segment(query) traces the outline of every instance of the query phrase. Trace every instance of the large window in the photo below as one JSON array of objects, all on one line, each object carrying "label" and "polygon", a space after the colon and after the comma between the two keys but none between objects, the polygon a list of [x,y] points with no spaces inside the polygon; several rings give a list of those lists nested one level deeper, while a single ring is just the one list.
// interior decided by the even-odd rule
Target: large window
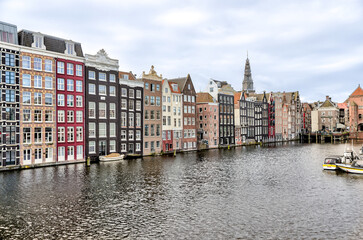
[{"label": "large window", "polygon": [[74,81],[71,79],[67,79],[67,91],[74,91]]},{"label": "large window", "polygon": [[83,141],[83,127],[76,127],[76,138],[77,142]]},{"label": "large window", "polygon": [[107,132],[106,123],[99,123],[99,137],[107,137]]},{"label": "large window", "polygon": [[111,123],[109,124],[110,128],[109,130],[110,132],[110,137],[116,137],[116,124],[115,123]]},{"label": "large window", "polygon": [[31,75],[29,74],[23,74],[22,77],[23,84],[21,85],[24,87],[31,87]]},{"label": "large window", "polygon": [[53,105],[53,94],[47,93],[45,95],[45,105]]},{"label": "large window", "polygon": [[89,144],[89,153],[95,153],[96,152],[95,145],[95,141],[90,141]]},{"label": "large window", "polygon": [[82,81],[77,80],[76,83],[76,92],[82,92],[83,90]]},{"label": "large window", "polygon": [[116,96],[116,90],[115,86],[110,86],[109,88],[109,92],[110,96]]},{"label": "large window", "polygon": [[42,59],[40,58],[34,58],[34,70],[42,70]]},{"label": "large window", "polygon": [[15,120],[15,108],[11,107],[7,107],[6,110],[6,120],[10,120],[11,121]]},{"label": "large window", "polygon": [[99,74],[99,80],[102,81],[106,81],[106,74],[101,72]]},{"label": "large window", "polygon": [[116,141],[114,140],[110,140],[110,152],[116,152]]},{"label": "large window", "polygon": [[83,69],[82,65],[76,65],[76,76],[82,76],[83,74]]},{"label": "large window", "polygon": [[96,137],[96,124],[92,122],[90,122],[89,125],[89,136],[87,136],[93,138]]},{"label": "large window", "polygon": [[6,101],[9,102],[15,102],[15,90],[11,90],[7,89],[6,92]]},{"label": "large window", "polygon": [[42,93],[36,92],[34,94],[34,104],[37,105],[41,105],[42,103]]},{"label": "large window", "polygon": [[74,75],[74,65],[70,63],[67,63],[67,75]]},{"label": "large window", "polygon": [[44,70],[48,72],[52,72],[52,60],[46,59],[44,62]]},{"label": "large window", "polygon": [[96,112],[95,106],[96,106],[95,102],[89,102],[89,108],[88,112],[89,118],[95,118],[95,110]]},{"label": "large window", "polygon": [[42,128],[34,128],[34,143],[42,143]]},{"label": "large window", "polygon": [[27,105],[31,104],[31,92],[23,92],[23,99],[22,103]]},{"label": "large window", "polygon": [[109,81],[112,82],[116,82],[116,78],[115,74],[110,74],[109,77]]},{"label": "large window", "polygon": [[74,107],[74,96],[72,95],[67,95],[67,106],[70,107]]},{"label": "large window", "polygon": [[31,67],[31,57],[29,56],[22,56],[22,67],[25,69],[30,69]]},{"label": "large window", "polygon": [[42,110],[34,110],[34,121],[37,122],[42,122]]},{"label": "large window", "polygon": [[64,62],[57,62],[57,73],[62,74],[64,74]]},{"label": "large window", "polygon": [[52,128],[48,127],[46,127],[45,130],[45,142],[48,143],[52,143],[53,141],[53,135]]},{"label": "large window", "polygon": [[100,102],[99,105],[99,118],[106,118],[106,103],[104,102]]},{"label": "large window", "polygon": [[65,122],[65,111],[63,110],[58,110],[58,122]]},{"label": "large window", "polygon": [[74,122],[74,111],[67,111],[67,122],[72,123],[70,122]]},{"label": "large window", "polygon": [[67,127],[67,141],[70,142],[74,142],[74,127]]},{"label": "large window", "polygon": [[116,117],[116,104],[114,103],[110,103],[109,105],[110,111],[109,115],[111,119],[115,119]]},{"label": "large window", "polygon": [[16,142],[16,127],[14,126],[9,126],[4,130],[6,130],[5,134],[6,138],[5,140],[6,144],[15,144]]},{"label": "large window", "polygon": [[14,72],[10,72],[6,71],[5,74],[5,82],[8,84],[15,84],[15,74]]},{"label": "large window", "polygon": [[51,110],[45,110],[45,122],[52,122],[53,120],[53,111]]},{"label": "large window", "polygon": [[88,74],[89,75],[89,79],[95,80],[95,72],[93,71],[89,71]]},{"label": "large window", "polygon": [[76,122],[81,123],[83,122],[83,111],[76,111]]},{"label": "large window", "polygon": [[140,113],[136,113],[136,127],[141,127],[141,114]]},{"label": "large window", "polygon": [[57,97],[57,105],[60,106],[64,106],[65,105],[64,94],[58,94]]},{"label": "large window", "polygon": [[99,85],[99,95],[107,95],[107,93],[106,86],[104,85]]},{"label": "large window", "polygon": [[95,88],[95,84],[89,84],[88,87],[89,85],[88,93],[91,94],[95,95],[96,93]]},{"label": "large window", "polygon": [[23,161],[31,161],[31,149],[25,149],[23,152]]},{"label": "large window", "polygon": [[53,89],[53,78],[51,77],[45,77],[45,89]]},{"label": "large window", "polygon": [[65,83],[63,78],[58,78],[57,81],[57,89],[60,90],[65,90]]},{"label": "large window", "polygon": [[29,109],[23,109],[23,121],[26,122],[30,122],[31,120],[31,110]]},{"label": "large window", "polygon": [[23,128],[23,143],[26,144],[31,144],[31,129],[29,128]]},{"label": "large window", "polygon": [[78,95],[76,97],[76,107],[83,107],[83,97]]}]

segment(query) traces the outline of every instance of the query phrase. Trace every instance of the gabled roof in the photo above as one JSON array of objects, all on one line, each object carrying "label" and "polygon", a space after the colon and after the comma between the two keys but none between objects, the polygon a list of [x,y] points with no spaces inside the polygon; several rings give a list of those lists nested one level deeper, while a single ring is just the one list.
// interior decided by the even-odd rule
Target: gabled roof
[{"label": "gabled roof", "polygon": [[362,96],[363,95],[363,91],[361,87],[360,86],[359,84],[357,88],[350,96],[350,97],[353,96]]},{"label": "gabled roof", "polygon": [[319,106],[319,108],[323,108],[336,107],[334,103],[329,100],[326,100],[324,103]]},{"label": "gabled roof", "polygon": [[218,88],[220,88],[224,86],[224,85],[228,85],[229,84],[225,81],[221,81],[217,80],[211,78],[211,80],[215,82],[217,84]]},{"label": "gabled roof", "polygon": [[180,92],[181,90],[182,92],[188,79],[189,77],[190,79],[190,75],[189,74],[185,77],[170,79],[168,80],[176,83],[179,85]]},{"label": "gabled roof", "polygon": [[196,103],[215,103],[214,99],[213,98],[209,93],[205,92],[200,92],[198,93],[197,94],[196,99]]},{"label": "gabled roof", "polygon": [[83,57],[83,53],[82,48],[80,43],[69,40],[64,39],[48,35],[27,30],[23,30],[19,32],[18,33],[18,39],[19,45],[25,46],[27,47],[31,47],[33,42],[33,35],[36,34],[40,34],[45,37],[44,38],[44,45],[46,46],[46,50],[50,51],[64,54],[66,50],[66,42],[70,42],[74,43],[74,49],[77,57]]},{"label": "gabled roof", "polygon": [[337,107],[340,109],[344,109],[348,108],[348,107],[347,103],[343,102],[344,103],[337,103]]}]

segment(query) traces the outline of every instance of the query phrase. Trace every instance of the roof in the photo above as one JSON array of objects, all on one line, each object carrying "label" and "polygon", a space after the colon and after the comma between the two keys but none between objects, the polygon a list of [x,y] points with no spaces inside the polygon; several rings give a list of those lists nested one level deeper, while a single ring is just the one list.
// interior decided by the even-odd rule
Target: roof
[{"label": "roof", "polygon": [[357,88],[350,96],[362,96],[363,95],[363,91],[361,87],[360,86],[359,84]]},{"label": "roof", "polygon": [[337,107],[340,109],[344,109],[348,108],[348,107],[347,103],[343,102],[344,103],[337,103]]},{"label": "roof", "polygon": [[196,103],[215,103],[214,99],[213,98],[209,93],[205,92],[200,92],[198,93],[197,94],[196,99]]},{"label": "roof", "polygon": [[[168,81],[169,87],[170,87],[170,91],[173,93],[181,93],[179,86],[176,82]],[[175,92],[173,89],[173,84],[177,84],[177,89]]]},{"label": "roof", "polygon": [[184,77],[171,79],[168,80],[178,84],[180,90],[182,91],[184,88],[187,81],[188,77],[190,77],[189,73],[187,77]]},{"label": "roof", "polygon": [[319,108],[323,108],[336,107],[333,102],[329,101],[331,100],[326,100],[323,104],[319,106]]},{"label": "roof", "polygon": [[228,85],[229,84],[225,81],[221,81],[213,79],[210,80],[214,81],[218,86],[218,88],[220,88],[224,86],[224,85]]},{"label": "roof", "polygon": [[50,51],[64,54],[66,50],[66,42],[70,42],[74,43],[74,47],[76,55],[77,56],[79,57],[83,57],[83,53],[82,48],[80,43],[69,40],[64,39],[48,35],[27,30],[23,30],[19,32],[18,31],[18,35],[19,45],[20,45],[28,47],[31,47],[33,42],[33,35],[36,34],[40,34],[45,37],[44,38],[44,45],[46,46],[46,50]]},{"label": "roof", "polygon": [[119,78],[122,79],[123,77],[123,75],[128,75],[128,79],[131,80],[136,80],[135,76],[134,75],[131,71],[129,72],[127,72],[119,71]]}]

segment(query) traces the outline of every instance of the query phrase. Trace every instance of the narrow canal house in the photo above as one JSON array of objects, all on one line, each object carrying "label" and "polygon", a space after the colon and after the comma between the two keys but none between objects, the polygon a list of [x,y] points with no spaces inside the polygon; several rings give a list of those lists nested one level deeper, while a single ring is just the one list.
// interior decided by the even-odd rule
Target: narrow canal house
[{"label": "narrow canal house", "polygon": [[1,151],[0,168],[12,166],[20,164],[20,100],[19,90],[20,78],[20,71],[19,67],[20,63],[20,55],[17,36],[17,27],[11,24],[0,22],[0,58],[1,100],[1,118],[0,141]]},{"label": "narrow canal house", "polygon": [[[73,41],[25,30],[18,33],[20,45],[28,47],[37,46],[46,52],[50,52],[53,57],[54,54],[55,64],[55,71],[56,85],[54,85],[56,93],[56,111],[55,113],[57,133],[57,140],[56,161],[60,162],[65,161],[84,161],[84,107],[84,59],[81,44]],[[38,115],[37,117],[46,118],[45,113],[42,113],[43,116]],[[46,85],[44,77],[44,87]],[[43,149],[43,154],[47,151]],[[43,136],[46,137],[46,132]]]},{"label": "narrow canal house", "polygon": [[347,124],[349,127],[350,132],[350,136],[356,138],[363,139],[363,91],[359,84],[358,86],[349,97],[347,100],[348,106],[349,116],[347,119]]},{"label": "narrow canal house", "polygon": [[119,113],[120,119],[117,126],[119,126],[117,135],[120,142],[120,148],[119,152],[126,155],[131,156],[143,156],[143,145],[144,107],[144,82],[136,79],[132,72],[119,72],[119,92],[118,101],[122,104],[116,109]]},{"label": "narrow canal house", "polygon": [[161,103],[162,93],[162,74],[158,75],[153,66],[151,68],[147,75],[144,71],[140,80],[144,83],[144,129],[143,144],[144,146],[143,155],[159,154],[162,150],[162,138],[161,134],[162,128],[162,107]]},{"label": "narrow canal house", "polygon": [[[56,144],[57,146],[56,133],[57,133],[55,116],[56,110],[56,77],[55,73],[56,67],[55,62],[56,54],[46,50],[46,46],[44,42],[44,35],[24,30],[19,33],[19,44],[22,45],[20,55],[21,61],[20,80],[20,111],[21,115],[20,122],[21,165],[33,165],[56,162]],[[30,47],[27,46],[32,41]]]},{"label": "narrow canal house", "polygon": [[182,101],[183,107],[183,150],[186,151],[196,150],[197,148],[196,122],[196,92],[191,78],[189,74],[186,77],[170,79],[171,82],[177,83],[181,92],[183,96],[183,103]]},{"label": "narrow canal house", "polygon": [[272,93],[269,93],[268,96],[268,133],[268,137],[269,141],[275,141],[275,105],[275,101],[272,95]]},{"label": "narrow canal house", "polygon": [[312,132],[321,131],[335,131],[339,122],[339,110],[336,103],[333,102],[329,96],[326,96],[326,97],[325,101],[319,104],[313,109],[311,113],[312,125]]},{"label": "narrow canal house", "polygon": [[163,121],[162,130],[163,152],[168,152],[182,149],[182,132],[183,128],[182,115],[182,94],[177,83],[173,82],[164,78],[162,88],[163,93],[162,100],[162,115]]},{"label": "narrow canal house", "polygon": [[219,144],[219,133],[218,129],[219,123],[219,110],[218,103],[209,93],[203,92],[199,92],[201,93],[197,93],[196,102],[196,108],[197,114],[196,112],[197,117],[196,118],[197,126],[198,142],[199,148],[203,148],[204,144],[208,148],[217,148]]},{"label": "narrow canal house", "polygon": [[86,156],[91,158],[91,160],[96,160],[99,156],[103,156],[120,151],[120,144],[119,125],[120,127],[119,104],[120,101],[119,96],[118,71],[119,65],[118,60],[110,58],[105,51],[102,49],[95,55],[85,54],[85,71],[86,83],[85,90],[86,104],[85,108],[86,116],[86,128],[85,132],[86,138],[85,148]]}]

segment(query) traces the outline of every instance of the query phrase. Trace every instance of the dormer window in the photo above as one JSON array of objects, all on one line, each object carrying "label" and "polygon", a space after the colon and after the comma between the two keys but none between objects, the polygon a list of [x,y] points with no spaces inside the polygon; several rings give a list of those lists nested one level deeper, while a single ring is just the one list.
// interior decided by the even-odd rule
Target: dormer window
[{"label": "dormer window", "polygon": [[173,87],[173,91],[178,91],[178,85],[177,84],[173,84],[172,87]]},{"label": "dormer window", "polygon": [[44,36],[42,34],[38,33],[34,33],[33,36],[33,40],[34,40],[32,44],[32,47],[42,49],[46,49],[45,45],[44,44]]},{"label": "dormer window", "polygon": [[77,55],[75,54],[74,43],[70,42],[66,42],[66,48],[65,53],[69,55]]}]

